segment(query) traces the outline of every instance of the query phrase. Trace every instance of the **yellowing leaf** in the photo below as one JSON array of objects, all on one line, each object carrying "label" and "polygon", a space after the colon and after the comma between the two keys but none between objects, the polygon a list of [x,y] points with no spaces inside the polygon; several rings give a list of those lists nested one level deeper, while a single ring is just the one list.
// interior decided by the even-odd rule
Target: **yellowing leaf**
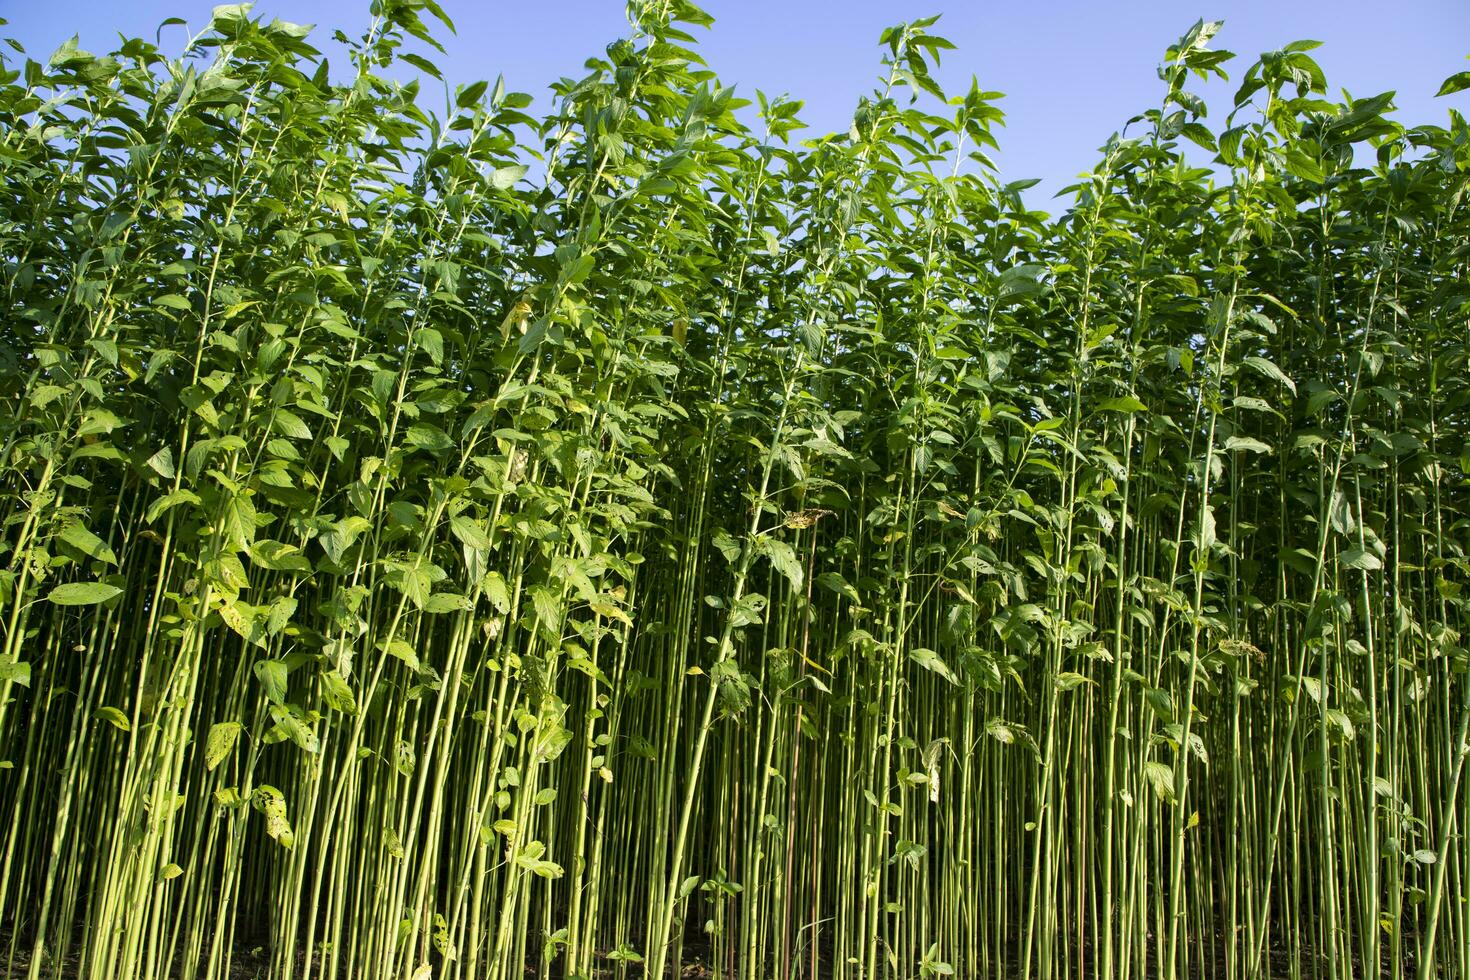
[{"label": "yellowing leaf", "polygon": [[211,771],[218,767],[233,747],[243,726],[238,722],[231,721],[216,724],[211,727],[206,738],[205,757],[206,770]]}]

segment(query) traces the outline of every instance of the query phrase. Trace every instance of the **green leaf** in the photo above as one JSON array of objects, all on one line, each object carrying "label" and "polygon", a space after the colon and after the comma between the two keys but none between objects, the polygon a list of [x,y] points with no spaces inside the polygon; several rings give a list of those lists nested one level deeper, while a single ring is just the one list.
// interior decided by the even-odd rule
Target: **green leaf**
[{"label": "green leaf", "polygon": [[399,569],[392,582],[405,597],[418,609],[424,609],[429,599],[432,583],[429,571],[422,563]]},{"label": "green leaf", "polygon": [[487,572],[479,584],[486,597],[497,611],[502,614],[506,613],[512,608],[507,584],[499,572]]},{"label": "green leaf", "polygon": [[437,614],[469,610],[473,604],[464,596],[451,593],[436,593],[430,595],[423,608],[426,613]]},{"label": "green leaf", "polygon": [[253,2],[218,5],[212,9],[212,21],[238,21],[245,20],[253,6]]},{"label": "green leaf", "polygon": [[407,442],[413,447],[433,452],[437,452],[449,449],[454,445],[453,440],[441,429],[431,424],[419,423],[410,427],[405,437]]},{"label": "green leaf", "polygon": [[254,665],[254,673],[262,685],[269,700],[278,705],[285,704],[289,678],[289,670],[285,663],[279,660],[261,660]]},{"label": "green leaf", "polygon": [[725,531],[719,531],[712,537],[712,542],[716,548],[727,562],[734,563],[742,553],[742,548],[739,542]]},{"label": "green leaf", "polygon": [[438,330],[428,327],[424,327],[417,332],[416,336],[420,347],[428,353],[433,364],[437,366],[442,365],[444,358],[444,347],[442,334]]},{"label": "green leaf", "polygon": [[758,551],[768,559],[775,570],[786,578],[793,592],[800,593],[804,580],[804,573],[800,562],[791,546],[783,541],[768,537],[758,537],[756,541]]},{"label": "green leaf", "polygon": [[1035,263],[1027,263],[1010,268],[1001,274],[997,282],[996,297],[998,303],[1016,300],[1042,292],[1044,288],[1041,278],[1046,271],[1043,265]]},{"label": "green leaf", "polygon": [[176,476],[175,464],[171,447],[165,446],[153,454],[147,461],[147,465],[165,479],[172,479]]},{"label": "green leaf", "polygon": [[1172,803],[1175,799],[1175,789],[1174,774],[1172,768],[1165,764],[1157,761],[1147,761],[1145,765],[1145,775],[1157,798],[1166,803]]},{"label": "green leaf", "polygon": [[124,589],[101,582],[80,582],[60,585],[51,590],[47,597],[50,602],[60,605],[90,605],[105,602],[121,594]]},{"label": "green leaf", "polygon": [[312,436],[311,430],[300,417],[284,409],[278,409],[273,420],[273,428],[288,438],[303,440],[310,440]]},{"label": "green leaf", "polygon": [[270,717],[275,723],[263,740],[268,744],[288,739],[308,753],[316,753],[319,749],[319,741],[311,726],[314,715],[309,717],[302,709],[295,705],[270,705],[269,710]]},{"label": "green leaf", "polygon": [[1098,403],[1096,407],[1096,411],[1108,411],[1125,413],[1148,412],[1147,406],[1140,400],[1133,396],[1120,396],[1106,399]]},{"label": "green leaf", "polygon": [[825,588],[845,598],[855,605],[861,605],[861,599],[855,588],[838,573],[833,571],[820,573],[816,577],[816,582]]},{"label": "green leaf", "polygon": [[410,52],[408,53],[399,53],[398,57],[408,63],[413,65],[432,77],[441,81],[443,77],[439,68],[427,59],[419,55]]},{"label": "green leaf", "polygon": [[1288,172],[1302,180],[1313,184],[1322,183],[1326,178],[1326,172],[1320,161],[1316,159],[1294,146],[1288,146],[1283,159]]},{"label": "green leaf", "polygon": [[1060,691],[1071,691],[1082,685],[1095,683],[1080,673],[1063,671],[1057,674],[1054,679],[1055,688]]},{"label": "green leaf", "polygon": [[155,501],[150,506],[145,516],[145,521],[150,524],[155,523],[159,517],[174,507],[184,503],[202,504],[201,498],[192,491],[185,489],[178,489]]},{"label": "green leaf", "polygon": [[492,548],[492,542],[481,522],[462,515],[453,515],[450,520],[451,530],[455,537],[469,550],[480,553],[486,553]]},{"label": "green leaf", "polygon": [[323,686],[323,698],[330,708],[346,714],[355,714],[357,710],[356,700],[351,688],[338,670],[328,670],[321,675]]},{"label": "green leaf", "polygon": [[1217,542],[1217,525],[1213,507],[1207,505],[1201,509],[1198,527],[1198,543],[1201,550],[1208,550]]},{"label": "green leaf", "polygon": [[1340,489],[1334,488],[1329,503],[1329,523],[1334,530],[1345,536],[1355,536],[1359,526],[1354,505],[1347,495]]},{"label": "green leaf", "polygon": [[644,957],[627,943],[622,943],[616,948],[605,955],[607,959],[620,962],[629,962],[640,963],[644,961]]},{"label": "green leaf", "polygon": [[528,170],[527,165],[512,165],[498,168],[491,174],[491,186],[498,190],[507,190],[513,187],[525,174]]},{"label": "green leaf", "polygon": [[1470,87],[1470,71],[1463,71],[1452,75],[1445,79],[1435,97],[1441,97],[1460,92]]},{"label": "green leaf", "polygon": [[1226,440],[1225,447],[1227,451],[1246,451],[1256,453],[1270,454],[1273,448],[1265,443],[1251,437],[1231,436]]},{"label": "green leaf", "polygon": [[909,651],[910,659],[925,669],[937,674],[951,684],[959,685],[959,680],[950,668],[935,651],[925,648],[914,648]]},{"label": "green leaf", "polygon": [[1294,395],[1297,391],[1295,383],[1273,362],[1263,357],[1257,356],[1249,356],[1244,358],[1242,363],[1251,367],[1260,373],[1288,388]]},{"label": "green leaf", "polygon": [[130,731],[131,727],[128,716],[116,707],[102,706],[94,710],[93,717],[109,723],[119,730],[125,732]]},{"label": "green leaf", "polygon": [[0,682],[8,682],[27,688],[31,687],[32,672],[30,663],[23,661],[0,662]]},{"label": "green leaf", "polygon": [[249,556],[254,564],[269,570],[286,572],[293,571],[308,573],[312,571],[312,565],[296,546],[268,539],[262,539],[253,542],[248,550]]},{"label": "green leaf", "polygon": [[220,511],[220,527],[222,543],[229,549],[237,553],[248,551],[252,546],[257,525],[257,512],[249,496],[244,493],[230,497]]},{"label": "green leaf", "polygon": [[470,108],[478,104],[488,88],[488,82],[483,79],[461,89],[456,95],[455,103],[458,108]]},{"label": "green leaf", "polygon": [[559,597],[545,586],[535,585],[528,589],[537,623],[549,639],[559,639],[563,616],[563,609]]},{"label": "green leaf", "polygon": [[88,556],[108,564],[117,565],[118,561],[114,553],[103,540],[79,523],[73,523],[66,526],[59,535],[60,540]]},{"label": "green leaf", "polygon": [[422,669],[421,663],[413,647],[402,639],[396,638],[385,643],[379,644],[379,648],[389,655],[399,660],[416,672]]}]

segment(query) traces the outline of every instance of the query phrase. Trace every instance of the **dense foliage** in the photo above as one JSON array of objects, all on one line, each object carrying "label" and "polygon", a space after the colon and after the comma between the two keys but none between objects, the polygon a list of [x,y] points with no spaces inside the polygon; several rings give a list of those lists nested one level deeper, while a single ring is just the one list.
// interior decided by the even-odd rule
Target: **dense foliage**
[{"label": "dense foliage", "polygon": [[929,73],[948,45],[923,20],[884,32],[880,88],[858,102],[850,131],[801,141],[798,101],[737,98],[687,46],[709,18],[684,0],[634,0],[630,35],[557,87],[544,119],[500,84],[454,88],[436,116],[432,61],[433,0],[375,0],[370,28],[331,69],[301,28],[225,6],[177,58],[135,38],[103,58],[66,45],[45,64],[9,54],[0,71],[0,940],[15,977],[453,977],[715,975],[727,977],[1470,977],[1466,650],[1470,400],[1470,126],[1402,126],[1387,95],[1333,102],[1307,41],[1261,56],[1219,120],[1189,90],[1229,60],[1200,23],[1164,55],[1157,102],[1110,139],[1057,218],[1028,208],[985,158],[1002,113],[980,87],[947,99]]}]

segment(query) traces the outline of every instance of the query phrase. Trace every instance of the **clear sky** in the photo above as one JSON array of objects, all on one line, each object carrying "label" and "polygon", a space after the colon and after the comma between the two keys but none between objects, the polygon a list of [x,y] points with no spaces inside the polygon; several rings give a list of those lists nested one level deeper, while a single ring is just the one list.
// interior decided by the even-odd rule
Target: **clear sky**
[{"label": "clear sky", "polygon": [[[1470,113],[1470,92],[1437,101],[1433,96],[1444,77],[1470,68],[1470,0],[994,0],[707,0],[700,5],[717,19],[711,31],[698,31],[701,53],[724,81],[748,96],[757,88],[806,100],[805,120],[822,131],[846,127],[856,96],[872,87],[878,71],[877,35],[888,24],[942,12],[936,32],[958,45],[934,75],[952,91],[963,92],[974,73],[983,88],[1007,93],[1001,104],[1008,117],[997,161],[1005,178],[1042,177],[1036,204],[1094,162],[1094,149],[1127,118],[1158,103],[1160,89],[1154,70],[1165,48],[1199,18],[1226,21],[1214,44],[1238,54],[1228,67],[1234,80],[1256,55],[1300,38],[1325,42],[1315,53],[1333,89],[1364,96],[1395,89],[1402,122],[1444,122],[1449,104]],[[440,0],[459,28],[457,37],[443,37],[449,55],[435,58],[451,83],[505,75],[509,89],[533,93],[544,108],[546,85],[561,76],[579,74],[583,61],[627,30],[619,0]],[[166,17],[183,17],[195,30],[208,20],[212,0],[0,0],[0,16],[11,21],[0,33],[19,39],[33,55],[45,54],[74,33],[94,53],[108,48],[119,32],[148,37]],[[331,27],[355,36],[367,22],[368,0],[258,0],[255,14],[325,27],[315,43],[332,54]],[[1205,89],[1217,119],[1225,113],[1233,84]]]}]

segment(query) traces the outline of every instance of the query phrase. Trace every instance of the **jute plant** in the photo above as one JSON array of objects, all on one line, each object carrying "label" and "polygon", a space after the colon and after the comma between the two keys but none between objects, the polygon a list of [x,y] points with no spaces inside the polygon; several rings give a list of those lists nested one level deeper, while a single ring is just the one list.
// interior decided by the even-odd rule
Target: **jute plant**
[{"label": "jute plant", "polygon": [[564,976],[1183,978],[1470,976],[1467,617],[1470,433],[1470,127],[1454,108],[1444,125],[1403,126],[1388,95],[1334,101],[1305,41],[1260,56],[1217,123],[1190,86],[1232,68],[1213,23],[1198,23],[1162,55],[1157,103],[1126,122],[1048,215],[992,166],[1002,97],[978,84],[950,97],[932,71],[952,50],[928,18],[883,32],[876,89],[858,99],[847,131],[803,139],[799,100],[736,92],[702,63],[693,34],[712,19],[685,0],[634,0],[627,35],[553,87],[543,112],[502,82],[447,86],[432,59],[452,21],[434,0],[379,0],[331,65],[306,29],[229,6],[178,47],[129,38],[104,57],[67,45],[43,62],[5,52],[0,75],[0,951],[11,977],[386,978]]}]

